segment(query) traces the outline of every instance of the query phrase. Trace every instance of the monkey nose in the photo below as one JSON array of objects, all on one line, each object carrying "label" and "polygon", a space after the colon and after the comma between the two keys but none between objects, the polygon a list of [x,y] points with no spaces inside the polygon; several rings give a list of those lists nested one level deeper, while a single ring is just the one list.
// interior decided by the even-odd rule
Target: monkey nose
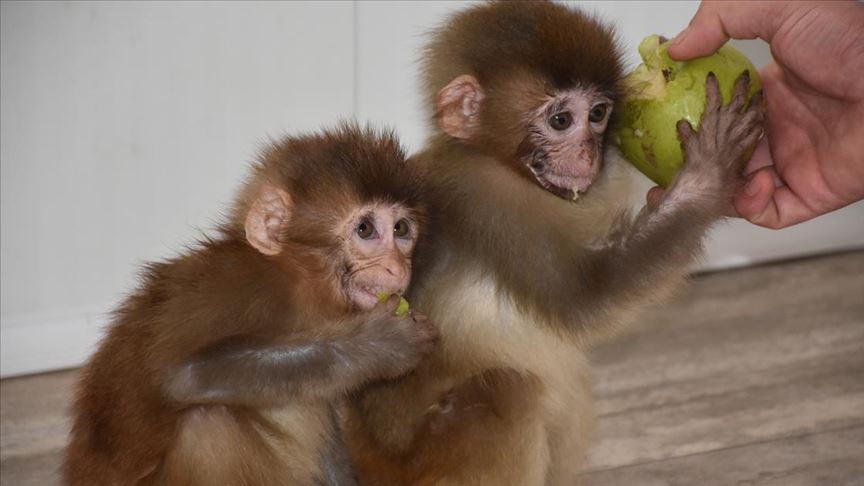
[{"label": "monkey nose", "polygon": [[403,266],[399,264],[392,264],[385,267],[388,273],[395,278],[400,280],[404,278],[406,274],[406,272]]},{"label": "monkey nose", "polygon": [[395,258],[392,258],[382,263],[385,270],[389,276],[393,277],[394,280],[402,281],[406,278],[408,274],[408,270],[402,262]]}]

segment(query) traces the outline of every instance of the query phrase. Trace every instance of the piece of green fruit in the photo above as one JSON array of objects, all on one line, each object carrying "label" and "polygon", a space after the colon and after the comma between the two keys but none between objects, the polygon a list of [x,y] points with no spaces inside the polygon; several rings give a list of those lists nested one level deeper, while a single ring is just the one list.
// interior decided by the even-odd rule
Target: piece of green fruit
[{"label": "piece of green fruit", "polygon": [[709,72],[713,72],[717,77],[724,105],[730,102],[735,82],[745,69],[749,71],[750,79],[748,101],[761,87],[757,70],[747,57],[730,45],[724,45],[713,55],[682,62],[672,60],[667,54],[668,42],[662,42],[658,35],[647,36],[640,44],[638,52],[644,62],[625,78],[625,97],[614,137],[624,156],[639,170],[656,183],[665,187],[673,180],[683,162],[683,153],[676,126],[678,120],[687,119],[696,130],[706,105],[706,79]]},{"label": "piece of green fruit", "polygon": [[[397,316],[404,316],[409,310],[409,303],[404,297],[400,296],[400,300],[398,305],[394,313]],[[383,291],[378,293],[377,296],[380,302],[384,302],[393,294],[390,292]]]}]

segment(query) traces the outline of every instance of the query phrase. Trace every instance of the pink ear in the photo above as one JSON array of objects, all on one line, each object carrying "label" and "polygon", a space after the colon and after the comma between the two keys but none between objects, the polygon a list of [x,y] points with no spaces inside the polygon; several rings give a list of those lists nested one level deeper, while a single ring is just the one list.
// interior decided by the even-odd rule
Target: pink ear
[{"label": "pink ear", "polygon": [[459,75],[438,92],[437,99],[437,118],[439,126],[444,132],[453,137],[468,140],[476,127],[480,108],[480,104],[485,96],[477,79],[470,75]]},{"label": "pink ear", "polygon": [[245,229],[247,241],[262,254],[271,256],[280,253],[282,249],[280,237],[289,219],[292,202],[290,195],[286,191],[266,183],[260,189],[246,216]]}]

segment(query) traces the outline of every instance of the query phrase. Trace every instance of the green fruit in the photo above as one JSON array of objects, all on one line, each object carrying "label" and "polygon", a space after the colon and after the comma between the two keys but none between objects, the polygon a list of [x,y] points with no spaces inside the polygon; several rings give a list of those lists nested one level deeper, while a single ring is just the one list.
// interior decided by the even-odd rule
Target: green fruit
[{"label": "green fruit", "polygon": [[640,44],[639,51],[643,63],[625,78],[626,95],[622,107],[614,137],[624,156],[639,170],[656,183],[664,187],[671,183],[683,162],[684,157],[676,127],[678,120],[687,119],[696,130],[706,105],[706,79],[709,72],[713,72],[717,77],[724,104],[729,104],[735,82],[745,69],[749,71],[750,77],[748,100],[761,88],[758,72],[748,58],[730,45],[724,45],[713,55],[682,62],[672,60],[667,53],[668,43],[662,43],[658,35],[647,36]]},{"label": "green fruit", "polygon": [[[404,297],[400,296],[400,300],[398,305],[393,315],[400,316],[404,316],[408,312],[410,307],[408,301]],[[384,302],[389,298],[392,293],[384,291],[378,293],[377,296],[380,302]]]}]

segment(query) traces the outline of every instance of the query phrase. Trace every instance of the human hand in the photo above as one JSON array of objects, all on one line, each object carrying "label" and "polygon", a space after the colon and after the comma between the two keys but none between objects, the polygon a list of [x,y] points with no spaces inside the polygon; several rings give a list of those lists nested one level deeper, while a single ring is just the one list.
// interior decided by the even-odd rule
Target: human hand
[{"label": "human hand", "polygon": [[[787,227],[840,208],[864,198],[864,5],[854,2],[720,2],[704,1],[689,26],[671,42],[668,55],[680,61],[710,54],[731,38],[743,39],[760,38],[769,43],[775,60],[760,71],[767,106],[766,138],[761,142],[744,171],[746,179],[735,197],[734,208],[739,215],[758,225],[771,228]],[[658,200],[663,191],[655,187],[649,194],[649,202]]]}]

